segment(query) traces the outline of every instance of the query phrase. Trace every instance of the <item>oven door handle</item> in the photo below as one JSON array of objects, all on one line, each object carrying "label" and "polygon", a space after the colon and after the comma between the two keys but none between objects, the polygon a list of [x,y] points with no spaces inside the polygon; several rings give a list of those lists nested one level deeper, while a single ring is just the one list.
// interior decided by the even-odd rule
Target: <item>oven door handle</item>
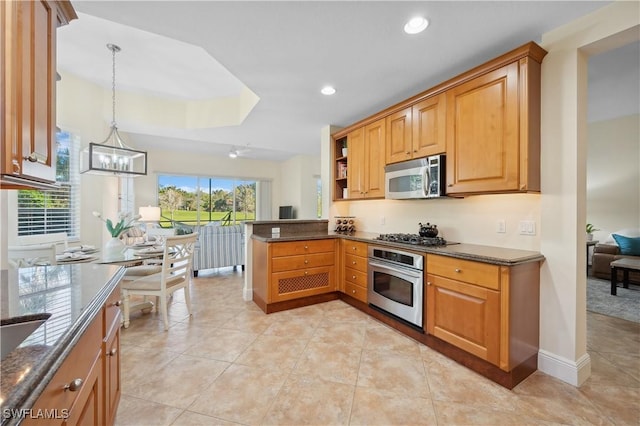
[{"label": "oven door handle", "polygon": [[394,270],[398,271],[403,274],[407,275],[413,278],[420,278],[422,275],[422,271],[417,270],[396,265],[391,265],[383,263],[379,263],[371,260],[369,260],[368,265],[372,267],[389,270],[393,271]]}]

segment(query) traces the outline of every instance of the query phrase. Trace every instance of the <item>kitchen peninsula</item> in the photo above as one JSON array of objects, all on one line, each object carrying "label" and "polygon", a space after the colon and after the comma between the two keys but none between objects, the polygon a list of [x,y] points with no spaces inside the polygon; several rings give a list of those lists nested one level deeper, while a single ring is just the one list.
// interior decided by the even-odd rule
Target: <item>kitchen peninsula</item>
[{"label": "kitchen peninsula", "polygon": [[[462,243],[436,246],[423,246],[379,240],[377,234],[358,232],[343,234],[330,231],[328,220],[251,222],[247,226],[247,272],[244,292],[266,313],[274,312],[336,299],[340,299],[407,335],[506,387],[511,388],[537,369],[539,322],[539,267],[544,258],[539,252]],[[419,281],[420,294],[411,301],[424,309],[419,322],[411,324],[372,305],[369,297],[372,287],[371,264],[371,249],[383,250],[388,248],[415,255],[421,265],[426,265]]]},{"label": "kitchen peninsula", "polygon": [[2,287],[0,293],[0,316],[6,324],[26,315],[51,314],[50,318],[4,358],[0,363],[2,379],[0,407],[3,411],[2,425],[39,423],[44,424],[113,424],[120,394],[119,337],[120,333],[119,282],[124,273],[123,267],[91,264],[44,266],[2,271]]}]

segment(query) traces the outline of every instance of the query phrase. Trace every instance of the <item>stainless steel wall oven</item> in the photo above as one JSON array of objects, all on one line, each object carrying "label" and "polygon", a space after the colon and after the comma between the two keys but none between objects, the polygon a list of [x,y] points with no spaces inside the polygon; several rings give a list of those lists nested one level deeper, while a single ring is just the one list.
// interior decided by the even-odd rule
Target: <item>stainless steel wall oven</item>
[{"label": "stainless steel wall oven", "polygon": [[423,282],[424,259],[422,255],[412,253],[389,247],[373,246],[368,247],[368,304],[422,329],[423,324],[423,297],[424,293]]}]

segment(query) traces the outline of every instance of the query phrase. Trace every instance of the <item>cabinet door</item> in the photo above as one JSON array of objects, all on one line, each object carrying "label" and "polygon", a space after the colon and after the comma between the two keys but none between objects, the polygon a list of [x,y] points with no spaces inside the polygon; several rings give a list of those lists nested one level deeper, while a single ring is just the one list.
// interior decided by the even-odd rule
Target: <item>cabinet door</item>
[{"label": "cabinet door", "polygon": [[113,323],[113,327],[107,336],[104,341],[104,393],[105,407],[104,405],[105,424],[110,425],[114,424],[121,393],[120,333],[120,323]]},{"label": "cabinet door", "polygon": [[364,181],[365,159],[364,132],[364,128],[359,128],[349,133],[347,138],[349,158],[347,180],[348,191],[350,199],[357,199],[364,198]]},{"label": "cabinet door", "polygon": [[386,121],[384,118],[365,126],[364,138],[365,140],[365,164],[364,177],[365,175],[364,198],[383,198],[385,194],[385,178],[384,174],[385,158]]},{"label": "cabinet door", "polygon": [[63,424],[64,426],[79,425],[97,425],[103,423],[102,380],[102,358],[99,351],[96,355],[95,361],[85,381],[79,391],[78,396],[69,411],[69,416]]},{"label": "cabinet door", "polygon": [[440,154],[446,152],[446,98],[445,93],[426,99],[416,104],[412,108],[412,116],[413,120],[412,127],[413,132],[412,145],[412,158],[419,158],[431,155]]},{"label": "cabinet door", "polygon": [[274,273],[271,276],[269,303],[284,301],[335,291],[335,268],[332,266],[313,268]]},{"label": "cabinet door", "polygon": [[499,366],[500,324],[500,292],[429,274],[427,278],[427,292],[426,296],[427,316],[427,332],[468,352]]},{"label": "cabinet door", "polygon": [[518,67],[518,63],[512,63],[447,91],[447,194],[515,191],[519,189]]},{"label": "cabinet door", "polygon": [[51,182],[55,181],[55,134],[56,28],[58,21],[56,4],[45,1],[35,2],[10,2],[4,7],[9,15],[6,31],[13,31],[12,35],[5,35],[9,41],[6,54],[5,76],[16,89],[7,88],[5,103],[6,117],[3,139],[3,150],[8,157],[3,163],[3,173],[25,176]]},{"label": "cabinet door", "polygon": [[386,143],[386,164],[389,164],[404,161],[412,158],[413,154],[412,143],[412,111],[410,107],[386,117],[387,138]]}]

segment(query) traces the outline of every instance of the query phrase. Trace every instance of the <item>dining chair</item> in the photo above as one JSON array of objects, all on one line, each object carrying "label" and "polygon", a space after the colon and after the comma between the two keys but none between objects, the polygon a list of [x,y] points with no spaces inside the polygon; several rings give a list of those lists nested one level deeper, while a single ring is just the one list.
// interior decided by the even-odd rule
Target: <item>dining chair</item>
[{"label": "dining chair", "polygon": [[9,265],[15,268],[49,265],[56,265],[56,244],[33,244],[31,245],[8,246],[8,253],[7,251]]},{"label": "dining chair", "polygon": [[185,301],[190,316],[191,314],[191,307],[189,286],[191,273],[194,249],[197,233],[185,235],[166,237],[160,272],[142,277],[129,281],[121,281],[121,288],[123,299],[123,327],[128,329],[130,322],[130,297],[136,295],[156,297],[156,310],[161,312],[164,321],[165,331],[169,326],[168,319],[167,298],[179,289],[184,289]]}]

